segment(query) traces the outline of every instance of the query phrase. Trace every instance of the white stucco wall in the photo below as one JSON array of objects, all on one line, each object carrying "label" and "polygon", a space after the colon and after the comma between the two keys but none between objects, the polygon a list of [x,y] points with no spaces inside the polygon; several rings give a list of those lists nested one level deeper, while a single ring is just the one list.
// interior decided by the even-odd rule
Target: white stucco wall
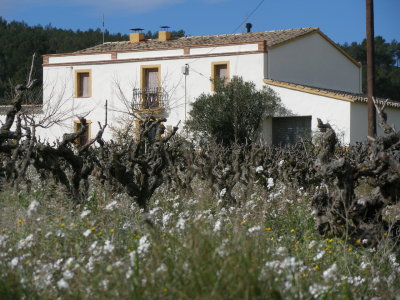
[{"label": "white stucco wall", "polygon": [[111,54],[109,53],[104,53],[106,54],[101,54],[81,55],[61,56],[50,56],[49,59],[49,63],[61,63],[82,62],[88,62],[106,60],[111,60]]},{"label": "white stucco wall", "polygon": [[318,87],[353,92],[357,93],[361,92],[360,71],[359,67],[352,62],[319,34],[315,33],[271,49],[267,52],[269,56],[268,60],[269,64],[267,72],[267,78],[276,80],[296,83]]},{"label": "white stucco wall", "polygon": [[[317,124],[317,118],[320,118],[324,123],[328,121],[337,133],[338,137],[343,144],[350,144],[350,102],[330,98],[280,87],[269,85],[278,95],[281,99],[283,105],[290,110],[293,115],[300,116],[312,116],[311,125],[311,131],[318,131]],[[272,134],[267,126],[267,122],[263,124],[263,134],[267,137]]]},{"label": "white stucco wall", "polygon": [[258,44],[245,44],[241,45],[221,46],[210,47],[194,48],[190,50],[190,54],[193,55],[205,54],[224,53],[240,52],[249,51],[257,51],[258,49]]},{"label": "white stucco wall", "polygon": [[[264,53],[253,53],[255,54],[238,55],[210,56],[198,58],[176,59],[166,59],[158,61],[153,59],[146,61],[103,64],[88,64],[76,66],[44,66],[44,110],[58,103],[57,99],[62,98],[62,107],[63,115],[71,117],[52,128],[39,133],[51,140],[57,137],[61,137],[64,132],[73,132],[73,120],[77,120],[77,115],[83,115],[92,122],[92,138],[97,133],[98,129],[97,121],[104,122],[104,104],[108,99],[108,119],[111,126],[115,126],[118,119],[128,111],[121,98],[132,99],[132,89],[140,87],[141,66],[152,65],[160,65],[161,85],[167,92],[169,96],[169,103],[166,111],[167,125],[176,125],[180,120],[182,129],[185,119],[185,77],[182,73],[182,68],[185,64],[189,64],[190,68],[189,74],[186,78],[186,109],[190,111],[190,105],[202,92],[211,93],[211,76],[212,62],[229,62],[230,77],[241,76],[247,81],[254,81],[260,88],[263,84],[262,80],[264,72]],[[92,96],[88,98],[74,98],[74,77],[75,71],[80,69],[91,70],[92,82]],[[104,137],[108,139],[112,138],[110,130],[106,130]]]},{"label": "white stucco wall", "polygon": [[[351,126],[352,130],[350,139],[352,144],[353,143],[367,139],[368,129],[368,118],[367,103],[351,103]],[[394,125],[398,131],[400,128],[400,109],[386,107],[385,110],[387,114],[387,121],[389,125]],[[377,116],[377,134],[382,136],[383,132],[379,125],[379,116]]]},{"label": "white stucco wall", "polygon": [[136,59],[145,58],[158,57],[179,56],[184,55],[183,49],[172,49],[174,50],[169,50],[149,51],[143,51],[129,52],[117,53],[117,59]]}]

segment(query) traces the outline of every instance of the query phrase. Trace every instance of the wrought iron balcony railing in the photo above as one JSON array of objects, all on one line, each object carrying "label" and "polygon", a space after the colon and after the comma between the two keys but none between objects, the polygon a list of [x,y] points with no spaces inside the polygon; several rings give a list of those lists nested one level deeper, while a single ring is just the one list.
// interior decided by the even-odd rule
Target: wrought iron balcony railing
[{"label": "wrought iron balcony railing", "polygon": [[132,108],[137,111],[144,110],[156,110],[165,109],[167,102],[168,96],[165,90],[160,87],[155,88],[137,88],[133,89],[133,95]]}]

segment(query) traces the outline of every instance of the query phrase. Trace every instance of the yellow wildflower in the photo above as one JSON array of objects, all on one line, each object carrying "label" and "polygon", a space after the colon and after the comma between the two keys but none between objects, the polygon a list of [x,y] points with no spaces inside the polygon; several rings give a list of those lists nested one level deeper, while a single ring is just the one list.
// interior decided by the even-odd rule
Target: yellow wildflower
[{"label": "yellow wildflower", "polygon": [[316,264],[313,268],[316,270],[320,269],[319,268],[318,264],[317,266]]},{"label": "yellow wildflower", "polygon": [[109,231],[110,233],[114,233],[115,231],[114,227],[113,229],[112,227]]},{"label": "yellow wildflower", "polygon": [[65,227],[65,223],[61,223],[60,225],[61,227]]},{"label": "yellow wildflower", "polygon": [[388,233],[386,231],[383,235],[384,237],[388,237]]},{"label": "yellow wildflower", "polygon": [[361,243],[361,239],[357,239],[355,243],[358,245],[362,244]]},{"label": "yellow wildflower", "polygon": [[348,248],[347,250],[348,252],[352,252],[354,250],[352,248]]},{"label": "yellow wildflower", "polygon": [[95,227],[92,226],[90,229],[91,231],[95,231]]},{"label": "yellow wildflower", "polygon": [[295,232],[295,229],[291,229],[290,231],[291,233]]},{"label": "yellow wildflower", "polygon": [[267,227],[266,226],[265,231],[271,231],[271,227]]}]

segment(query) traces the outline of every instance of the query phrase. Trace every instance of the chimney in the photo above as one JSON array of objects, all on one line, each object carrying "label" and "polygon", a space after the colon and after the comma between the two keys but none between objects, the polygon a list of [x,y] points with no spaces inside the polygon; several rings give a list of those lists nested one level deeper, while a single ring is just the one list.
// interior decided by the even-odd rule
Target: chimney
[{"label": "chimney", "polygon": [[251,32],[252,24],[250,23],[246,23],[247,34],[248,33],[250,33]]},{"label": "chimney", "polygon": [[140,32],[140,31],[144,30],[141,28],[134,28],[129,30],[135,31],[132,33],[130,33],[129,38],[131,43],[139,43],[139,42],[144,40],[145,38],[145,37],[144,33]]},{"label": "chimney", "polygon": [[171,37],[171,32],[167,31],[170,27],[168,26],[162,26],[159,28],[163,29],[159,31],[158,38],[159,41],[166,41],[170,39]]}]

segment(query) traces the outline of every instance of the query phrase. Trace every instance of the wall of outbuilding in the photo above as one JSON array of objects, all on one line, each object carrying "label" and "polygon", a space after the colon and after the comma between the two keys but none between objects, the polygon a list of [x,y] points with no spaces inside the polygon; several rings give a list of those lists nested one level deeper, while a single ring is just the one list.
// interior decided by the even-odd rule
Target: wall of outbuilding
[{"label": "wall of outbuilding", "polygon": [[296,83],[311,86],[357,93],[361,92],[361,76],[360,67],[342,53],[322,36],[316,32],[268,50],[268,60],[269,64],[266,78],[281,81]]}]

